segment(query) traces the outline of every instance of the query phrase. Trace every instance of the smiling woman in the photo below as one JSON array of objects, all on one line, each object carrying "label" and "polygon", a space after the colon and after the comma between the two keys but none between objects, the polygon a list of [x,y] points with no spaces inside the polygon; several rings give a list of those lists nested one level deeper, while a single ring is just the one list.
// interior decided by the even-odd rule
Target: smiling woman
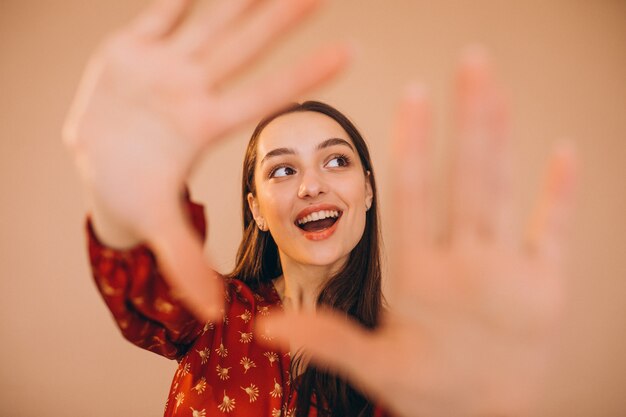
[{"label": "smiling woman", "polygon": [[[285,306],[300,310],[312,310],[316,304],[326,305],[347,314],[370,329],[377,324],[382,305],[378,216],[376,200],[376,185],[367,145],[355,126],[346,116],[327,104],[310,101],[288,107],[262,120],[252,135],[245,155],[242,188],[243,236],[238,253],[236,267],[229,277],[242,279],[253,288],[273,282]],[[317,405],[319,415],[371,415],[372,407],[363,396],[340,379],[310,366],[306,368],[301,357],[296,357],[290,367],[293,374],[301,374],[297,380],[297,416],[306,416],[312,405]]]},{"label": "smiling woman", "polygon": [[[90,255],[97,284],[125,337],[138,346],[179,361],[166,406],[166,417],[219,411],[235,416],[377,416],[384,415],[369,399],[336,374],[309,364],[303,354],[292,347],[282,352],[270,350],[261,337],[255,339],[253,331],[258,318],[273,315],[272,310],[314,310],[318,305],[333,308],[369,328],[375,327],[379,319],[382,301],[378,219],[375,180],[367,146],[355,126],[341,113],[327,104],[311,101],[287,107],[261,121],[251,137],[245,157],[242,188],[243,234],[234,271],[226,277],[226,302],[221,321],[198,321],[172,294],[158,263],[160,259],[146,246],[139,246],[129,251],[117,251],[105,246],[90,226]],[[203,232],[205,222],[201,206],[187,202],[189,213],[198,231]]]}]

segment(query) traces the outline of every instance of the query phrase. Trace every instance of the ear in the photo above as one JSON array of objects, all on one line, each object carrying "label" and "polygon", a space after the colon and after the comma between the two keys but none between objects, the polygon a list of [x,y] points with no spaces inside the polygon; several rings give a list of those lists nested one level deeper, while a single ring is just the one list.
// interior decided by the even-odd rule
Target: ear
[{"label": "ear", "polygon": [[370,171],[366,171],[366,175],[365,188],[366,186],[365,195],[365,202],[366,208],[368,211],[372,204],[373,198],[373,191],[371,183],[371,173]]},{"label": "ear", "polygon": [[267,231],[268,228],[263,217],[260,212],[260,208],[256,199],[252,193],[248,193],[247,198],[249,208],[259,229],[262,231]]},{"label": "ear", "polygon": [[262,218],[257,200],[256,199],[252,193],[248,193],[247,198],[248,205],[251,212],[255,220],[258,223]]}]

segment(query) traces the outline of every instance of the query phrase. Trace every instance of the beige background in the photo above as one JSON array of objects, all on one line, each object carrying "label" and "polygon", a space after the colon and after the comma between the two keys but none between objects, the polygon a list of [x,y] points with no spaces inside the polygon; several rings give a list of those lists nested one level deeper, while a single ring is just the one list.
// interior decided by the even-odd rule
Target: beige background
[{"label": "beige background", "polygon": [[[422,79],[430,85],[436,108],[440,139],[447,136],[445,112],[451,99],[450,82],[460,49],[470,41],[481,41],[493,51],[500,76],[508,86],[514,110],[514,128],[520,207],[526,211],[551,147],[559,138],[571,138],[578,147],[583,169],[571,251],[568,315],[559,358],[554,367],[543,409],[549,416],[626,416],[626,236],[626,70],[626,2],[610,1],[406,1],[338,0],[329,5],[263,64],[260,72],[268,71],[279,62],[286,62],[320,41],[349,37],[361,44],[360,58],[347,74],[314,96],[334,104],[354,118],[370,142],[382,190],[383,216],[386,221],[394,212],[386,198],[387,139],[392,113],[402,85],[409,79]],[[78,179],[60,141],[60,125],[89,52],[109,29],[123,23],[146,2],[138,0],[72,1],[0,0],[0,326],[0,416],[160,416],[176,364],[129,345],[118,333],[90,279],[82,230],[84,211]],[[192,181],[193,194],[205,201],[212,220],[209,248],[223,270],[230,268],[239,236],[239,171],[249,127],[209,154]]]}]

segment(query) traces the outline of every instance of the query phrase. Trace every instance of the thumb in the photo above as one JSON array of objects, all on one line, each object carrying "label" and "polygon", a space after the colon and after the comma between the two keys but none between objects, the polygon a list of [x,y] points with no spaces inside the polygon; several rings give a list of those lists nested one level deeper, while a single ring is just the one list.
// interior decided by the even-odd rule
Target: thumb
[{"label": "thumb", "polygon": [[256,330],[257,332],[271,337],[272,342],[287,351],[291,347],[302,348],[309,359],[319,366],[326,367],[335,373],[348,379],[354,385],[365,386],[368,381],[368,373],[365,364],[372,356],[373,344],[374,340],[370,333],[360,325],[338,313],[327,310],[319,310],[314,313],[310,312],[304,313],[275,314],[259,320]]},{"label": "thumb", "polygon": [[148,240],[150,245],[155,253],[166,282],[170,287],[174,296],[182,302],[185,307],[201,321],[208,321],[221,318],[224,300],[224,292],[223,281],[219,273],[213,270],[204,257],[202,242],[187,220],[181,207],[176,207],[163,212],[170,213],[162,218],[156,231]]}]

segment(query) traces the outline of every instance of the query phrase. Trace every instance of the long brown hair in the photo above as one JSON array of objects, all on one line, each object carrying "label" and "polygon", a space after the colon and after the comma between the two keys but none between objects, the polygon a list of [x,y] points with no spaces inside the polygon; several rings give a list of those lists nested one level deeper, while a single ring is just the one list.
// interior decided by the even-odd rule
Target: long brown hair
[{"label": "long brown hair", "polygon": [[[369,329],[377,325],[382,307],[380,251],[380,238],[376,183],[368,148],[363,138],[353,123],[338,110],[324,103],[313,101],[308,101],[301,104],[293,104],[265,118],[258,124],[249,141],[244,160],[242,186],[243,236],[237,255],[236,265],[230,277],[235,277],[254,287],[269,282],[282,274],[282,270],[277,245],[269,232],[263,232],[258,229],[248,205],[247,198],[248,193],[255,195],[255,170],[257,155],[257,145],[260,134],[267,125],[279,116],[295,112],[318,112],[335,120],[347,133],[354,144],[364,169],[368,173],[373,193],[372,205],[366,214],[366,222],[363,234],[342,269],[328,280],[318,296],[317,303],[345,313]],[[373,406],[367,398],[342,379],[330,372],[308,364],[306,369],[294,383],[298,393],[296,417],[307,417],[311,407],[317,407],[319,417],[372,416]],[[302,363],[302,356],[298,355],[292,362],[292,376]]]}]

